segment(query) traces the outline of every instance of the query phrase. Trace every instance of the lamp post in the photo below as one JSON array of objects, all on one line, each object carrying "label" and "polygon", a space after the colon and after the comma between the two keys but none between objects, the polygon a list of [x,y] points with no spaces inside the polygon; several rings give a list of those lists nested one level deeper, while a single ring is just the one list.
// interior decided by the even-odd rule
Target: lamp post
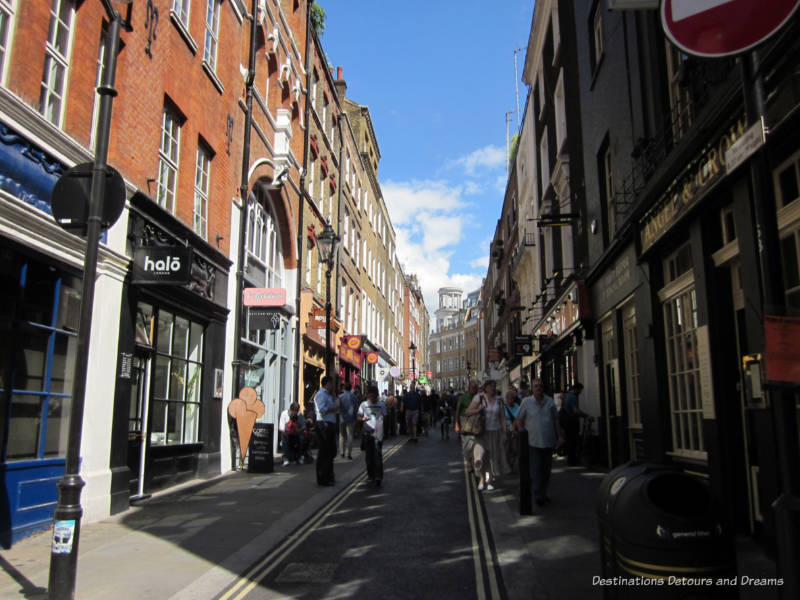
[{"label": "lamp post", "polygon": [[411,354],[412,365],[411,374],[412,372],[411,378],[414,382],[416,380],[415,365],[415,352],[417,348],[413,341],[409,344],[409,350]]},{"label": "lamp post", "polygon": [[330,282],[336,248],[340,239],[332,227],[330,222],[326,222],[323,232],[317,238],[317,242],[320,259],[326,266],[326,337],[325,360],[325,370],[327,376],[331,377],[331,345],[330,341],[331,329],[331,321]]}]

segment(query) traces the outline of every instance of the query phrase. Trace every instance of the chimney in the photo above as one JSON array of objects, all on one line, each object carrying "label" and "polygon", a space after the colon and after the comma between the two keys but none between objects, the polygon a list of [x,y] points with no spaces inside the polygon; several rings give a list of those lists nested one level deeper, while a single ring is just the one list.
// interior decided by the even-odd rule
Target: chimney
[{"label": "chimney", "polygon": [[337,76],[334,82],[335,88],[338,95],[340,99],[346,98],[346,88],[347,88],[345,80],[343,78],[343,70],[342,66],[337,66]]}]

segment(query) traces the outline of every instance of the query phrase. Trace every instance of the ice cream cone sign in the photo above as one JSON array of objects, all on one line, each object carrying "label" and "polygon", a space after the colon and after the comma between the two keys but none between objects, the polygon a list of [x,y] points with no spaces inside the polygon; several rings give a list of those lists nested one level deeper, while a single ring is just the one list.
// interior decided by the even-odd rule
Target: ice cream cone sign
[{"label": "ice cream cone sign", "polygon": [[240,449],[240,467],[243,466],[244,458],[248,448],[256,419],[265,413],[265,405],[257,398],[257,394],[255,389],[251,387],[243,387],[239,393],[239,397],[230,402],[228,409],[229,415],[236,420]]}]

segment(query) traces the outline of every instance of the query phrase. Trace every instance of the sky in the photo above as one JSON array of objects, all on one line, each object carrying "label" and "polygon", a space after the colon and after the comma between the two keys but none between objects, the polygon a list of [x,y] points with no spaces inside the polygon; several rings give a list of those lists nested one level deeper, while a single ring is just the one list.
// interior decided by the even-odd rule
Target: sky
[{"label": "sky", "polygon": [[417,274],[432,322],[438,304],[437,289],[446,286],[460,287],[466,294],[479,288],[489,263],[489,247],[501,211],[507,178],[506,151],[506,114],[509,110],[508,137],[518,132],[517,97],[515,85],[515,50],[522,49],[516,56],[520,112],[524,112],[527,87],[521,81],[534,4],[533,0],[474,1],[410,0],[403,2],[347,0],[316,0],[326,13],[325,29],[321,41],[331,67],[342,67],[348,98],[369,108],[381,155],[377,173],[397,239],[397,256],[406,274]]}]

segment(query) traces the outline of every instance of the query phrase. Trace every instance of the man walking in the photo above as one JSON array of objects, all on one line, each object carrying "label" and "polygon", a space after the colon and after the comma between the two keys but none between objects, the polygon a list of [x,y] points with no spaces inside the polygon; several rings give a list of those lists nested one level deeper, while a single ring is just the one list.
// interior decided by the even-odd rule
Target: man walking
[{"label": "man walking", "polygon": [[336,415],[339,409],[334,394],[334,379],[326,374],[321,381],[322,386],[314,396],[314,401],[316,417],[316,428],[319,444],[316,466],[317,484],[323,486],[331,486],[335,484],[333,462],[336,452]]},{"label": "man walking", "polygon": [[417,428],[419,421],[419,415],[422,403],[421,397],[416,390],[416,381],[411,380],[410,389],[402,398],[402,407],[405,417],[406,429],[410,437],[410,441],[416,443],[417,441]]},{"label": "man walking", "polygon": [[578,453],[578,442],[580,426],[580,417],[588,416],[579,407],[579,396],[584,386],[579,382],[575,382],[563,397],[562,405],[559,416],[560,422],[565,435],[566,442],[565,447],[569,465],[573,466],[578,464],[579,460]]},{"label": "man walking", "polygon": [[356,396],[352,389],[352,385],[348,382],[345,386],[345,390],[339,397],[339,431],[341,439],[341,457],[344,458],[352,459],[352,451],[356,410],[358,401]]},{"label": "man walking", "polygon": [[387,408],[384,402],[378,400],[378,391],[376,387],[370,386],[367,391],[366,400],[361,403],[358,409],[358,417],[362,424],[362,432],[368,481],[375,481],[376,486],[380,486],[383,478],[382,444],[384,433],[384,422],[387,412]]},{"label": "man walking", "polygon": [[550,501],[547,492],[551,471],[553,450],[565,442],[558,420],[556,408],[552,398],[544,394],[543,382],[539,379],[535,379],[532,386],[533,394],[524,399],[514,422],[514,429],[524,428],[528,431],[529,459],[533,492],[537,506],[541,506]]}]

